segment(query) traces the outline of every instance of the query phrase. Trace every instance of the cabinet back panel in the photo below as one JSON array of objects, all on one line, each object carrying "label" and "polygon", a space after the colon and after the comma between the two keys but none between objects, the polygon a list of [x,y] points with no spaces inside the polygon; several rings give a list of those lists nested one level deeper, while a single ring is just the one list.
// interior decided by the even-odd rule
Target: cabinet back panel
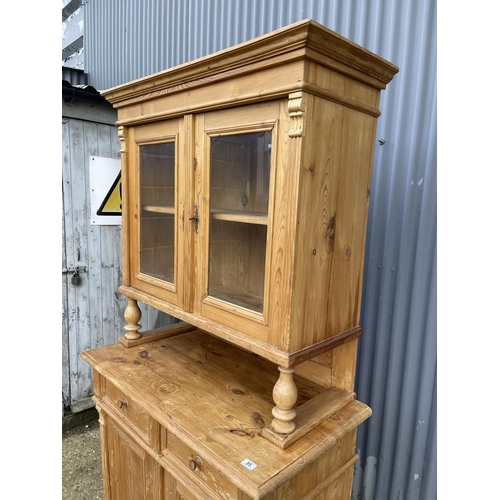
[{"label": "cabinet back panel", "polygon": [[[209,295],[261,312],[263,299],[266,239],[267,230],[266,226],[224,221],[213,220],[210,227],[211,235],[210,243],[209,280]],[[252,297],[259,301],[253,305]],[[231,298],[231,292],[235,294]]]}]

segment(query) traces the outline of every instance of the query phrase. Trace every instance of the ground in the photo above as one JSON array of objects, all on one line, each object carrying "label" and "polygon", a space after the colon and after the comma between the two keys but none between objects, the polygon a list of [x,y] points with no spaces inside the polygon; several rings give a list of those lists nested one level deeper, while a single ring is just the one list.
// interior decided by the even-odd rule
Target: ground
[{"label": "ground", "polygon": [[103,500],[103,490],[101,464],[101,449],[99,429],[99,424],[94,413],[90,412],[83,416],[77,418],[63,420],[62,445],[62,500]]}]

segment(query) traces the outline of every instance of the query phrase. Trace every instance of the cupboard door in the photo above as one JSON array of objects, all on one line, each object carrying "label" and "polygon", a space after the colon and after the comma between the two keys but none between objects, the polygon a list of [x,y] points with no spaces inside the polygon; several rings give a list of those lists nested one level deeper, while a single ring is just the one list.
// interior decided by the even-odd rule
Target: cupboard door
[{"label": "cupboard door", "polygon": [[255,324],[266,325],[269,293],[270,253],[272,214],[272,196],[276,157],[279,104],[273,102],[209,113],[197,117],[197,141],[202,145],[200,183],[197,198],[201,216],[199,226],[199,248],[197,252],[199,274],[197,289],[201,292],[197,306],[200,314],[231,326],[235,323],[234,314]]},{"label": "cupboard door", "polygon": [[130,235],[131,284],[137,288],[177,305],[181,305],[183,281],[182,258],[183,234],[182,176],[181,172],[185,162],[183,155],[183,140],[181,128],[182,120],[172,120],[165,122],[161,122],[134,127],[131,132],[131,153],[130,198],[131,202]]},{"label": "cupboard door", "polygon": [[205,500],[206,496],[200,497],[189,488],[176,479],[170,474],[168,470],[164,470],[165,485],[164,490],[164,500],[201,500],[199,499]]},{"label": "cupboard door", "polygon": [[163,469],[137,442],[110,417],[106,415],[106,425],[101,436],[105,443],[106,452],[104,465],[106,472],[105,481],[106,500],[161,500],[163,495]]}]

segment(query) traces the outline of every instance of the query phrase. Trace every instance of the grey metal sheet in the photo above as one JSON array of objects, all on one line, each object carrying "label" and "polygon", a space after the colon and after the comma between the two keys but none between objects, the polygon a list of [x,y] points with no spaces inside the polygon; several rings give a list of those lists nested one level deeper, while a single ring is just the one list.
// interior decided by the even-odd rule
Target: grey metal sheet
[{"label": "grey metal sheet", "polygon": [[85,4],[85,68],[89,75],[89,84],[99,89],[104,89],[177,65],[263,34],[301,19],[311,18],[398,65],[401,71],[382,94],[377,136],[384,144],[376,143],[366,250],[362,315],[363,334],[360,341],[357,386],[358,398],[373,407],[373,415],[359,430],[357,447],[361,458],[355,470],[353,498],[366,500],[385,499],[431,500],[436,498],[436,247],[436,0],[411,1],[283,0],[128,0],[94,0]]}]

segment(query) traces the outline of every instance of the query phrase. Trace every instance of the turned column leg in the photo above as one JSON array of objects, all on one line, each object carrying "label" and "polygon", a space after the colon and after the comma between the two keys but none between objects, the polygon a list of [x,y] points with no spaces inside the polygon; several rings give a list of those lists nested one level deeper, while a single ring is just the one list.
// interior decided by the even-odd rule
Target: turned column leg
[{"label": "turned column leg", "polygon": [[295,429],[296,425],[294,419],[297,413],[293,408],[297,400],[298,395],[297,388],[294,382],[293,377],[294,368],[288,368],[278,367],[280,371],[280,376],[273,390],[273,399],[276,405],[272,411],[274,418],[271,424],[272,428],[276,433],[283,434],[291,434]]},{"label": "turned column leg", "polygon": [[136,300],[128,298],[128,304],[125,310],[124,315],[125,320],[127,323],[124,328],[125,328],[126,332],[124,336],[126,340],[135,340],[141,338],[143,334],[139,333],[141,326],[138,322],[141,318],[142,314],[140,309],[137,304]]}]

